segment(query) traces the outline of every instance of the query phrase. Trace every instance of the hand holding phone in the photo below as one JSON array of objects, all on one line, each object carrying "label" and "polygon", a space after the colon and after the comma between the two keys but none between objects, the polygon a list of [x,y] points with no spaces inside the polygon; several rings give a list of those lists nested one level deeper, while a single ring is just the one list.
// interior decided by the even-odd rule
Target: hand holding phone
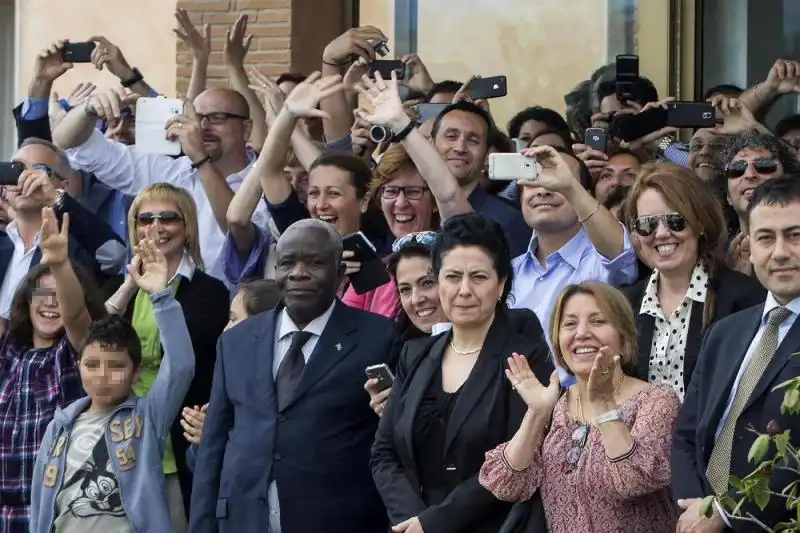
[{"label": "hand holding phone", "polygon": [[18,185],[19,178],[24,170],[24,165],[19,162],[0,162],[0,186],[14,186]]},{"label": "hand holding phone", "polygon": [[343,242],[343,251],[348,252],[346,260],[359,263],[358,270],[347,274],[354,291],[359,295],[387,283],[390,279],[385,267],[374,246],[361,231],[344,237]]},{"label": "hand holding phone", "polygon": [[604,153],[608,152],[608,133],[605,129],[599,128],[588,128],[585,132],[584,144],[588,146],[592,149]]},{"label": "hand holding phone", "polygon": [[181,153],[181,145],[178,139],[169,140],[165,134],[165,125],[168,119],[174,116],[181,115],[183,111],[183,101],[178,99],[154,98],[139,98],[136,102],[135,139],[137,151],[144,153],[150,153],[176,156]]},{"label": "hand holding phone", "polygon": [[537,177],[537,169],[535,160],[522,154],[496,153],[489,154],[488,176],[490,180],[510,181],[517,180],[535,180]]},{"label": "hand holding phone", "polygon": [[77,63],[92,63],[91,55],[97,45],[93,42],[77,42],[75,43],[66,43],[62,49],[62,58],[64,62]]},{"label": "hand holding phone", "polygon": [[398,80],[405,78],[406,65],[400,60],[374,60],[369,63],[369,74],[370,78],[374,78],[375,72],[379,72],[384,81],[390,79],[393,71],[396,75]]},{"label": "hand holding phone", "polygon": [[471,81],[468,90],[468,95],[471,100],[482,100],[507,96],[507,79],[505,75],[500,75],[484,78],[476,78]]},{"label": "hand holding phone", "polygon": [[366,368],[365,373],[369,379],[377,379],[378,383],[376,392],[381,392],[391,388],[394,380],[394,376],[389,368],[385,363],[380,363],[382,364],[373,365]]}]

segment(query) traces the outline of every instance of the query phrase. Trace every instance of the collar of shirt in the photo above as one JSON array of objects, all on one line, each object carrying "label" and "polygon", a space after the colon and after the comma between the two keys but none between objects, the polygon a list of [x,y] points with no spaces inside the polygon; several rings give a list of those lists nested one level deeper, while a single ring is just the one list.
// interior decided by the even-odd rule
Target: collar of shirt
[{"label": "collar of shirt", "polygon": [[[321,336],[332,314],[336,304],[336,300],[334,300],[325,312],[311,321],[302,331],[308,332],[318,337]],[[295,332],[300,330],[289,315],[287,310],[284,306],[279,315],[280,323],[278,328],[277,339],[278,341]]]},{"label": "collar of shirt", "polygon": [[[687,302],[689,300],[700,303],[704,303],[706,299],[709,280],[706,267],[702,262],[698,262],[693,269],[690,279],[690,284],[684,297],[681,303]],[[650,315],[656,318],[665,318],[660,305],[658,295],[658,279],[659,273],[657,269],[654,269],[647,283],[639,313]]]},{"label": "collar of shirt", "polygon": [[196,269],[196,265],[188,251],[184,250],[183,256],[175,273],[168,283],[168,285],[171,285],[179,275],[185,278],[190,282]]},{"label": "collar of shirt", "polygon": [[[552,258],[558,257],[574,269],[578,269],[580,265],[580,261],[585,252],[593,247],[591,242],[585,229],[582,226],[575,235],[557,251],[549,255],[545,260],[545,269]],[[533,265],[537,267],[541,266],[534,252],[538,246],[538,237],[534,231],[526,256],[528,261]]]},{"label": "collar of shirt", "polygon": [[[20,247],[24,247],[24,244],[20,235],[17,224],[16,219],[14,219],[8,223],[5,230],[7,234],[12,242],[15,248]],[[31,251],[39,246],[40,238],[40,234],[41,233],[37,232],[34,237],[34,242]]]},{"label": "collar of shirt", "polygon": [[[767,324],[769,314],[772,310],[781,305],[775,298],[772,292],[769,291],[765,304],[761,319],[761,325],[763,326]],[[800,315],[800,297],[798,297],[789,302],[785,307],[791,311],[795,315]]]}]

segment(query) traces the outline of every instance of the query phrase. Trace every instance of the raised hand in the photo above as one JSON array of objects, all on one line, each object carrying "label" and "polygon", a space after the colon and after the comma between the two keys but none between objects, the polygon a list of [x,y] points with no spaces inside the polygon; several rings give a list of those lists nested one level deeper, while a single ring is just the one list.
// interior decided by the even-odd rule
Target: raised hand
[{"label": "raised hand", "polygon": [[[673,127],[667,126],[654,132],[652,132],[638,139],[631,141],[624,141],[620,144],[626,148],[634,150],[654,142],[667,135],[676,133],[677,129]],[[665,110],[667,109],[667,104],[675,100],[675,97],[668,97],[663,100],[656,102],[650,102],[644,105],[636,114],[639,114],[651,109],[661,108]],[[632,104],[633,102],[628,102]]]},{"label": "raised hand", "polygon": [[362,108],[358,108],[353,111],[355,119],[351,129],[352,152],[358,156],[363,156],[367,154],[371,154],[375,149],[377,145],[370,137],[369,132],[371,124],[365,119],[361,115],[367,116],[368,112]]},{"label": "raised hand", "polygon": [[276,83],[256,69],[252,69],[248,72],[253,83],[249,87],[258,94],[262,95],[264,99],[264,107],[268,125],[274,122],[283,106],[285,100],[285,96]]},{"label": "raised hand", "polygon": [[186,10],[178,8],[175,12],[175,17],[180,29],[172,29],[179,39],[186,44],[187,48],[190,50],[195,61],[208,62],[211,50],[210,24],[205,24],[202,29],[202,34],[197,29],[191,21]]},{"label": "raised hand", "polygon": [[82,82],[77,85],[67,99],[67,102],[70,107],[75,107],[87,100],[94,93],[97,88],[92,82]]},{"label": "raised hand", "polygon": [[347,70],[343,78],[343,84],[346,90],[355,91],[363,76],[369,73],[369,63],[363,57],[359,57]]},{"label": "raised hand", "polygon": [[432,89],[435,84],[424,63],[417,54],[408,54],[400,58],[411,72],[411,76],[408,80],[405,85],[411,88],[427,94]]},{"label": "raised hand", "polygon": [[248,18],[248,14],[241,14],[230,28],[226,32],[226,39],[224,45],[223,53],[226,63],[232,66],[243,67],[245,58],[251,45],[253,35],[246,35],[247,30]]},{"label": "raised hand", "polygon": [[133,70],[130,66],[122,53],[120,48],[112,43],[104,37],[98,35],[90,38],[89,40],[97,44],[91,55],[91,59],[98,70],[102,70],[104,66],[113,74],[121,80],[125,80],[129,79],[134,75]]},{"label": "raised hand", "polygon": [[52,207],[44,207],[42,210],[42,225],[40,231],[40,237],[39,246],[41,253],[41,263],[51,266],[59,265],[68,261],[68,251],[69,213],[63,215],[60,231],[58,225],[58,221]]},{"label": "raised hand", "polygon": [[554,371],[550,377],[550,383],[545,387],[532,372],[526,358],[515,352],[508,360],[509,368],[505,370],[506,376],[514,388],[529,408],[534,411],[549,415],[553,410],[558,400],[560,393],[558,374]]},{"label": "raised hand", "polygon": [[391,79],[386,82],[378,71],[374,73],[374,80],[365,75],[361,77],[363,82],[357,86],[357,91],[371,103],[373,110],[371,114],[362,111],[359,115],[371,124],[387,126],[394,131],[401,129],[406,125],[409,119],[399,95],[396,73],[392,72]]},{"label": "raised hand", "polygon": [[330,119],[329,115],[317,108],[321,100],[344,89],[339,75],[322,77],[320,72],[314,72],[302,83],[296,86],[286,98],[284,106],[290,114],[297,117]]},{"label": "raised hand", "polygon": [[800,92],[800,61],[795,61],[778,59],[770,70],[765,83],[779,94],[788,94],[792,92]]},{"label": "raised hand", "polygon": [[100,119],[110,120],[122,117],[122,110],[135,104],[140,95],[127,93],[121,87],[98,92],[92,95],[86,102],[86,111]]},{"label": "raised hand", "polygon": [[616,403],[615,394],[615,387],[625,378],[621,368],[621,355],[613,355],[607,346],[603,346],[598,352],[588,379],[587,388],[588,402],[594,406],[600,406],[600,410],[595,409],[596,414],[600,414],[609,410],[609,406]]},{"label": "raised hand", "polygon": [[180,423],[184,430],[184,436],[191,444],[199,444],[201,439],[202,431],[205,421],[208,404],[205,404],[201,407],[195,406],[194,408],[184,407],[181,414],[181,419]]},{"label": "raised hand", "polygon": [[165,134],[168,140],[179,140],[184,154],[190,158],[192,162],[197,163],[207,156],[203,141],[203,132],[193,105],[190,101],[184,101],[184,114],[170,117],[165,124]]},{"label": "raised hand", "polygon": [[25,169],[18,180],[19,194],[37,200],[42,205],[52,205],[58,199],[58,193],[51,178],[46,170],[34,169]]},{"label": "raised hand", "polygon": [[65,45],[70,42],[67,40],[60,40],[50,45],[50,47],[39,52],[35,62],[35,79],[43,81],[52,82],[61,76],[68,70],[73,68],[73,63],[63,61],[62,52]]},{"label": "raised hand", "polygon": [[715,109],[719,110],[723,118],[724,123],[708,130],[719,135],[737,135],[751,129],[758,128],[759,124],[750,110],[739,100],[735,98],[729,98],[724,95],[717,95],[709,100],[712,105]]},{"label": "raised hand", "polygon": [[540,146],[523,149],[521,155],[535,159],[538,167],[536,180],[521,180],[520,183],[524,186],[535,186],[542,187],[552,192],[557,192],[562,193],[579,184],[579,178],[574,175],[572,170],[562,155],[553,148],[549,146]]},{"label": "raised hand", "polygon": [[168,268],[167,261],[163,253],[156,245],[153,239],[148,238],[140,241],[135,248],[136,253],[128,267],[129,273],[138,287],[143,291],[149,294],[153,294],[166,288],[168,281]]},{"label": "raised hand", "polygon": [[343,65],[349,61],[351,57],[355,55],[363,58],[368,61],[374,59],[376,53],[374,48],[374,44],[380,41],[387,41],[388,39],[382,31],[373,26],[360,26],[362,27],[351,28],[329,43],[324,50],[323,55],[323,62],[330,65]]}]

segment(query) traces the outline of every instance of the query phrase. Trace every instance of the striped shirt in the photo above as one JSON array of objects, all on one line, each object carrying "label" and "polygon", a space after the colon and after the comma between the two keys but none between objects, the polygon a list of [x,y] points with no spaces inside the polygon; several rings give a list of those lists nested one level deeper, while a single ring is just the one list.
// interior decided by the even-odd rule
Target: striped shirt
[{"label": "striped shirt", "polygon": [[4,333],[0,339],[0,504],[4,518],[0,527],[0,533],[27,531],[28,513],[11,513],[11,508],[24,509],[29,505],[32,476],[36,457],[47,427],[57,408],[62,408],[85,395],[81,383],[74,351],[63,333],[50,347],[35,349],[30,346],[13,342],[8,333]]}]

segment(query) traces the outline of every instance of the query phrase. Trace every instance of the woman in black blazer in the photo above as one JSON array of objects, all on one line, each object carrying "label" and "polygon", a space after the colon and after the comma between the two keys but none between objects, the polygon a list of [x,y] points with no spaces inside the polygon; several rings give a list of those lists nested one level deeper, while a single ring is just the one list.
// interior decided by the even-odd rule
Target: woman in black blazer
[{"label": "woman in black blazer", "polygon": [[763,303],[766,292],[756,279],[729,269],[722,260],[722,246],[727,237],[724,216],[720,204],[710,189],[689,170],[669,164],[643,166],[626,202],[627,225],[637,234],[643,261],[655,268],[649,277],[624,290],[636,317],[639,354],[635,376],[650,382],[667,384],[673,388],[681,400],[690,380],[705,330],[714,322],[732,313]]},{"label": "woman in black blazer", "polygon": [[[183,407],[200,407],[209,401],[216,356],[216,344],[229,319],[230,294],[226,286],[220,281],[204,273],[199,247],[196,205],[186,190],[164,183],[158,183],[143,189],[134,200],[128,215],[128,225],[132,247],[147,235],[156,239],[167,260],[171,286],[183,310],[195,355],[195,376],[183,402]],[[157,372],[162,352],[157,330],[150,318],[153,312],[128,276],[123,283],[121,277],[115,281],[121,284],[113,295],[106,300],[106,308],[109,313],[122,314],[130,319],[142,343],[142,380],[133,387],[140,396],[150,384],[145,375]],[[183,435],[179,417],[175,417],[169,441],[172,452],[165,465],[174,461],[186,515],[191,494],[191,472],[184,461],[189,444]],[[168,498],[174,493],[170,491],[171,474],[176,472],[166,470]],[[180,522],[173,522],[173,530],[182,531]],[[170,502],[171,512],[178,513],[174,505]],[[172,516],[176,521],[182,517]]]},{"label": "woman in black blazer", "polygon": [[554,370],[540,324],[533,313],[529,312],[526,327],[519,327],[520,316],[511,317],[504,303],[510,287],[511,260],[507,242],[498,223],[474,213],[449,218],[433,249],[433,272],[438,277],[441,306],[453,326],[451,331],[436,336],[414,339],[406,344],[400,357],[393,387],[377,432],[371,459],[373,477],[387,509],[391,524],[409,533],[460,533],[498,533],[512,506],[498,500],[478,483],[478,475],[485,453],[514,434],[527,409],[506,378],[507,358],[514,352],[525,355],[538,379],[547,381]]}]

